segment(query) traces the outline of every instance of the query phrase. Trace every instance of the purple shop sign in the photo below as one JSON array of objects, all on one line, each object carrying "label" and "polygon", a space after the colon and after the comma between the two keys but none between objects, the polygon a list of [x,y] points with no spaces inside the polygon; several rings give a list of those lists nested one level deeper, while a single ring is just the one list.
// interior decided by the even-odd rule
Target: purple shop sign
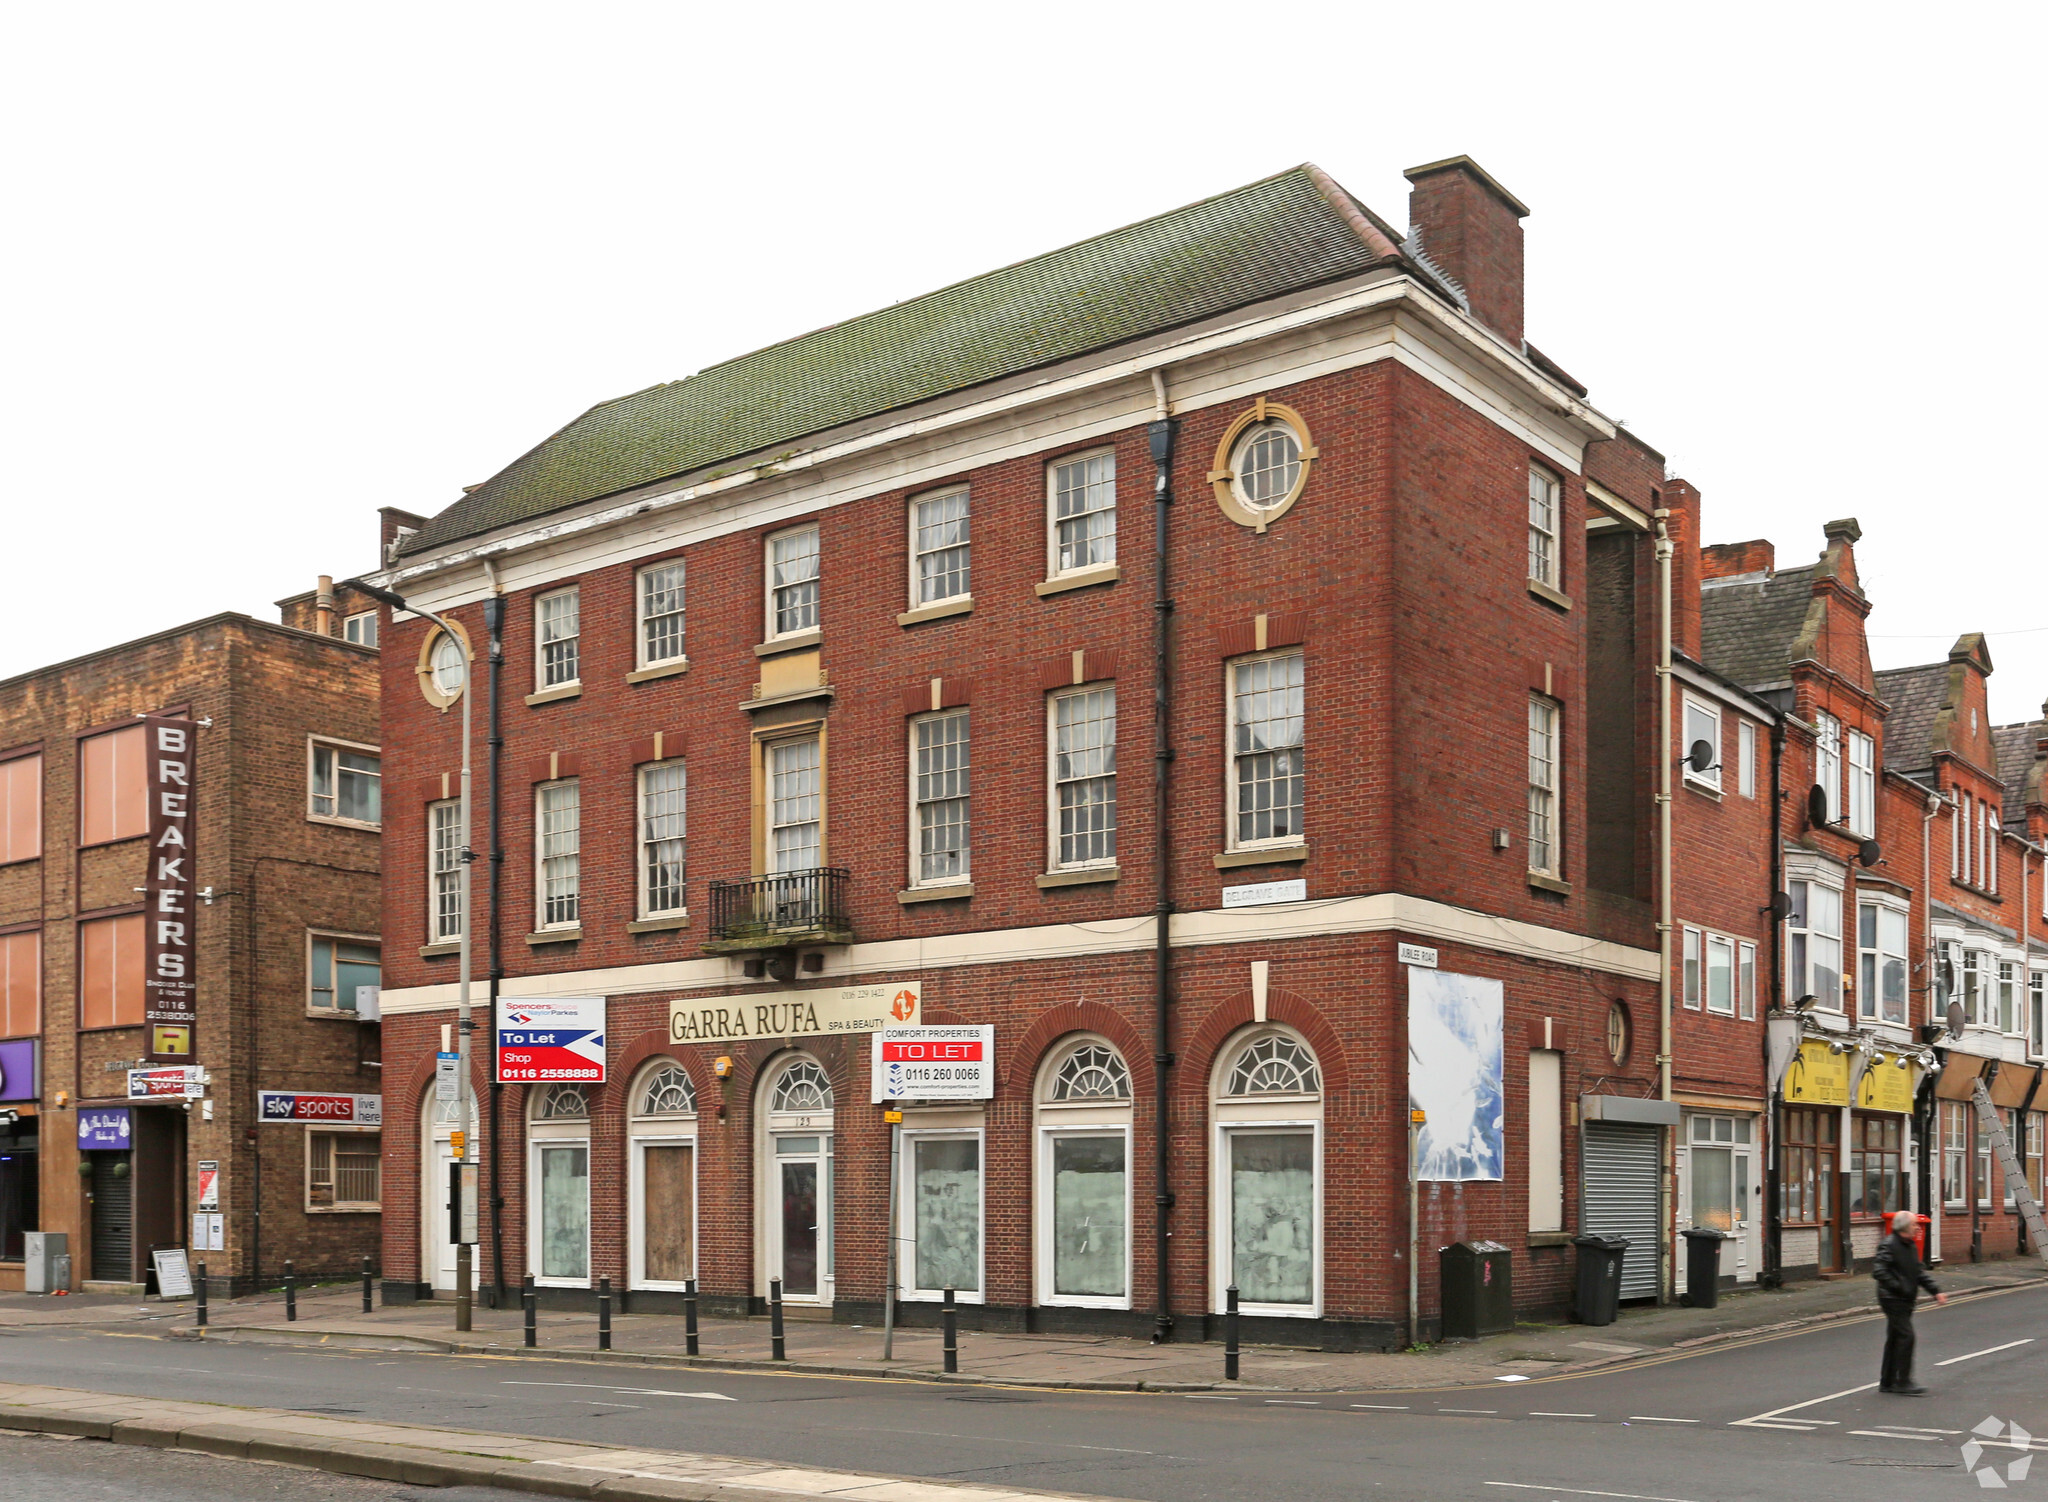
[{"label": "purple shop sign", "polygon": [[34,1102],[40,1097],[38,1039],[23,1039],[0,1043],[0,1102]]},{"label": "purple shop sign", "polygon": [[125,1150],[132,1146],[131,1108],[81,1108],[78,1113],[78,1147],[82,1150]]}]

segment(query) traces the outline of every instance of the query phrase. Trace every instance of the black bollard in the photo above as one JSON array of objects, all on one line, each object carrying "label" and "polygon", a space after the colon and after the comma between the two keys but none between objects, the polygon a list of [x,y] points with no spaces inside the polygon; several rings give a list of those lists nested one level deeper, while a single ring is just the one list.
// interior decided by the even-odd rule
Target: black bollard
[{"label": "black bollard", "polygon": [[528,1348],[537,1347],[537,1298],[533,1274],[527,1274],[522,1289],[522,1300],[524,1312],[524,1345]]},{"label": "black bollard", "polygon": [[611,1281],[608,1276],[599,1279],[599,1304],[598,1351],[608,1351],[612,1349],[612,1333],[611,1328],[612,1302]]},{"label": "black bollard", "polygon": [[695,1277],[687,1280],[684,1298],[685,1316],[686,1354],[693,1357],[699,1355],[698,1304],[698,1283]]},{"label": "black bollard", "polygon": [[1239,1332],[1239,1290],[1234,1283],[1226,1289],[1224,1377],[1228,1381],[1239,1381],[1240,1363]]},{"label": "black bollard", "polygon": [[297,1318],[295,1279],[292,1272],[293,1264],[288,1259],[284,1264],[284,1288],[287,1322],[294,1322]]},{"label": "black bollard", "polygon": [[208,1297],[206,1264],[198,1263],[196,1270],[195,1288],[196,1304],[196,1326],[205,1327],[208,1323]]},{"label": "black bollard", "polygon": [[779,1362],[786,1359],[783,1317],[782,1278],[771,1279],[770,1290],[771,1358]]},{"label": "black bollard", "polygon": [[373,1312],[373,1287],[372,1258],[365,1256],[362,1260],[362,1313],[369,1314]]},{"label": "black bollard", "polygon": [[943,1290],[942,1309],[943,1339],[943,1370],[950,1375],[958,1372],[957,1316],[955,1291],[951,1286]]}]

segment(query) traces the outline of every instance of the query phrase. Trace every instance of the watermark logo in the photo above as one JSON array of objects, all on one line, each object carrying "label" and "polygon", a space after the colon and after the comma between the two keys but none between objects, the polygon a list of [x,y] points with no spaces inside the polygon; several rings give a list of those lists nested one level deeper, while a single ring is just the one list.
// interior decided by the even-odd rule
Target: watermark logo
[{"label": "watermark logo", "polygon": [[[2031,1465],[2031,1434],[2015,1422],[2007,1423],[1991,1415],[1972,1428],[1973,1438],[1961,1446],[1961,1455],[1966,1467],[1982,1489],[2005,1489],[2026,1479]],[[1987,1451],[1992,1448],[2021,1450],[2022,1454],[2001,1468],[1995,1460],[1987,1458]]]}]

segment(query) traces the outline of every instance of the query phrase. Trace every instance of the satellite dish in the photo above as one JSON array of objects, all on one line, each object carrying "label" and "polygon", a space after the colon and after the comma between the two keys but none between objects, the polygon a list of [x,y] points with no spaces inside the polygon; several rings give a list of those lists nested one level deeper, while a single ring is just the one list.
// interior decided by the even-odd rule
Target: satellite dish
[{"label": "satellite dish", "polygon": [[1857,857],[1859,864],[1866,868],[1874,867],[1882,858],[1882,848],[1876,840],[1865,840],[1859,845]]},{"label": "satellite dish", "polygon": [[1789,894],[1781,890],[1774,892],[1769,909],[1775,919],[1782,920],[1790,916],[1792,909],[1792,901]]},{"label": "satellite dish", "polygon": [[1810,790],[1807,802],[1807,814],[1809,824],[1815,827],[1825,827],[1829,825],[1829,799],[1825,788],[1816,783]]},{"label": "satellite dish", "polygon": [[1697,739],[1691,744],[1686,760],[1687,765],[1695,774],[1704,774],[1713,768],[1716,760],[1715,747],[1706,739]]},{"label": "satellite dish", "polygon": [[1964,1010],[1960,1001],[1950,1001],[1946,1011],[1946,1020],[1949,1033],[1952,1038],[1961,1038],[1966,1024]]}]

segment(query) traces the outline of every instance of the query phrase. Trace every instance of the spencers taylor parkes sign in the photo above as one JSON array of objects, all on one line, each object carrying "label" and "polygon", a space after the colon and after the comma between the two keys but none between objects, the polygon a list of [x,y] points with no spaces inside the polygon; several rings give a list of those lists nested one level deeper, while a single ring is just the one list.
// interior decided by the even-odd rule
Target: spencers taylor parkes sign
[{"label": "spencers taylor parkes sign", "polygon": [[148,866],[144,878],[145,916],[144,987],[149,1060],[156,1063],[189,1064],[195,1061],[196,1019],[194,812],[197,725],[191,720],[151,716],[144,719],[145,753],[144,783],[148,805]]},{"label": "spencers taylor parkes sign", "polygon": [[908,981],[852,987],[780,991],[680,1000],[670,1004],[669,1034],[671,1043],[723,1041],[737,1039],[864,1035],[889,1027],[915,1025],[919,1020],[920,982]]}]

